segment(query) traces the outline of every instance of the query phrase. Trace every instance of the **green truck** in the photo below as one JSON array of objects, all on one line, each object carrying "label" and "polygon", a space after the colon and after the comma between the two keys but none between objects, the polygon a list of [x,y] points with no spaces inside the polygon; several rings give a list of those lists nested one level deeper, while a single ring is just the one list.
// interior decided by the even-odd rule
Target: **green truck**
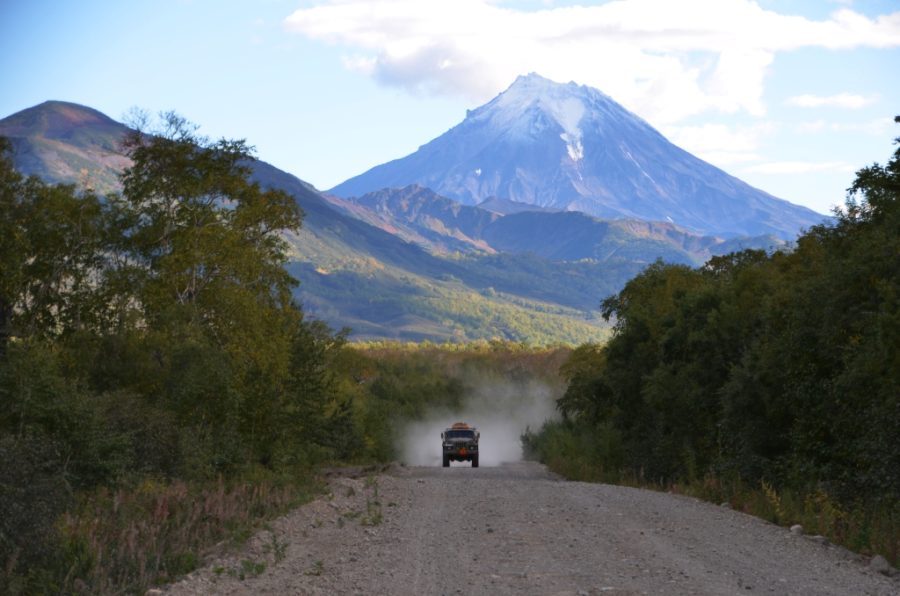
[{"label": "green truck", "polygon": [[451,461],[470,461],[473,468],[479,467],[479,442],[480,434],[476,428],[458,421],[441,433],[442,443],[442,461],[443,467],[449,467]]}]

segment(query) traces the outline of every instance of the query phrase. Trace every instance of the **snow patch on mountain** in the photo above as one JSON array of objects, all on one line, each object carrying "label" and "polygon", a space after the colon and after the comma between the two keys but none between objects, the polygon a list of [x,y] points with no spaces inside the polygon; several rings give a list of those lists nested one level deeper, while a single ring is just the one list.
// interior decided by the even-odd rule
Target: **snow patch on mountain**
[{"label": "snow patch on mountain", "polygon": [[[575,84],[561,85],[534,74],[519,78],[513,86],[499,96],[487,106],[493,108],[488,112],[494,125],[506,125],[521,120],[521,115],[530,110],[535,114],[544,114],[550,117],[563,131],[559,136],[566,144],[567,153],[572,161],[576,162],[584,159],[584,149],[582,141],[584,133],[580,125],[583,118],[588,111],[581,97],[583,91]],[[534,126],[534,122],[530,122],[530,129],[539,128]]]},{"label": "snow patch on mountain", "polygon": [[637,160],[634,157],[629,150],[623,147],[622,150],[623,155],[637,168],[640,173],[651,181],[655,185],[657,184],[651,175],[647,173]]},{"label": "snow patch on mountain", "polygon": [[574,138],[568,133],[561,133],[560,137],[566,144],[568,154],[571,160],[576,162],[584,158],[584,150],[580,138]]}]

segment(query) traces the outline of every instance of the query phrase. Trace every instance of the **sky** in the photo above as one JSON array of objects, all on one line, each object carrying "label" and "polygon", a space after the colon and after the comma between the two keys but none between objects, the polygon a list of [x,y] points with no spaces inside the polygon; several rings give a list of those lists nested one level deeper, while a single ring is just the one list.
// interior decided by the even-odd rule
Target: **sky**
[{"label": "sky", "polygon": [[255,147],[258,157],[325,190],[376,165],[405,156],[462,121],[468,110],[481,106],[509,86],[518,75],[534,72],[553,80],[595,86],[655,127],[674,143],[760,189],[823,213],[842,203],[858,168],[888,159],[900,130],[892,118],[900,113],[900,0],[622,0],[577,2],[545,0],[254,0],[0,0],[0,118],[51,99],[88,105],[121,122],[134,107],[154,112],[173,110],[200,126],[200,132],[212,138],[242,138]]}]

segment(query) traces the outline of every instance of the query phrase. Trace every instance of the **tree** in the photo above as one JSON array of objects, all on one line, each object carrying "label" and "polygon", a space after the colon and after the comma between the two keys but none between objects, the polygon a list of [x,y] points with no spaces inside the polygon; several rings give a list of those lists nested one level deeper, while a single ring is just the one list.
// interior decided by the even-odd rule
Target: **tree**
[{"label": "tree", "polygon": [[105,214],[102,202],[90,192],[79,192],[72,185],[48,185],[34,177],[26,179],[16,172],[8,155],[10,143],[0,137],[0,354],[5,351],[9,337],[56,337],[92,326],[104,305],[96,300],[95,288],[105,266]]},{"label": "tree", "polygon": [[164,114],[164,129],[153,136],[136,129],[125,138],[125,147],[134,164],[124,172],[120,218],[123,223],[122,244],[132,263],[141,274],[140,302],[149,321],[181,307],[215,333],[220,322],[212,315],[226,308],[229,300],[249,300],[268,308],[283,308],[289,306],[291,287],[297,283],[284,269],[287,247],[279,232],[299,230],[302,215],[295,199],[281,190],[263,190],[249,179],[253,150],[242,140],[221,140],[213,143],[194,134],[194,128],[178,115]]},{"label": "tree", "polygon": [[120,320],[134,321],[144,349],[151,350],[157,372],[147,371],[142,375],[160,378],[162,383],[150,389],[167,399],[180,418],[197,425],[197,435],[220,445],[230,433],[241,433],[259,457],[269,460],[264,438],[274,430],[269,426],[290,381],[291,355],[302,317],[290,293],[296,281],[284,270],[288,247],[281,233],[300,229],[302,213],[294,198],[281,190],[265,190],[249,179],[253,162],[252,150],[243,140],[210,141],[195,134],[195,128],[175,113],[163,114],[162,127],[152,135],[139,128],[126,136],[125,147],[133,165],[122,174],[123,193],[110,199],[117,233],[115,252],[122,257],[108,279],[115,295],[132,297],[118,302],[129,312],[121,313]]},{"label": "tree", "polygon": [[[118,251],[125,256],[113,279],[125,280],[121,285],[131,291],[143,325],[149,329],[185,337],[196,333],[234,356],[243,356],[263,367],[277,359],[276,350],[287,353],[286,339],[291,333],[278,330],[297,314],[291,303],[291,289],[297,283],[284,268],[288,248],[280,232],[299,230],[302,212],[293,197],[280,190],[264,190],[249,180],[253,159],[252,150],[243,140],[221,140],[214,143],[196,135],[194,127],[173,113],[163,114],[163,128],[152,136],[139,129],[126,136],[125,147],[134,164],[124,172],[122,197],[113,198],[119,230]],[[279,360],[286,367],[286,355]]]},{"label": "tree", "polygon": [[7,344],[10,336],[14,305],[18,293],[17,289],[21,283],[21,255],[24,251],[24,242],[21,229],[20,199],[19,195],[22,183],[22,176],[16,172],[8,155],[11,145],[6,138],[0,137],[0,356],[5,355]]}]

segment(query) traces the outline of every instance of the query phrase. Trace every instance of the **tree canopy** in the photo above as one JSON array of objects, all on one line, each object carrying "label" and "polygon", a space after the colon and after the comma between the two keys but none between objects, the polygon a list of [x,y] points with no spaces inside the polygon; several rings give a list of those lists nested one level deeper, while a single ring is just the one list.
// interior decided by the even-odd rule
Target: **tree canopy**
[{"label": "tree canopy", "polygon": [[614,338],[603,348],[577,349],[566,368],[570,386],[559,405],[573,433],[595,447],[582,450],[596,465],[611,470],[628,470],[655,480],[691,479],[712,473],[800,488],[822,488],[841,499],[895,502],[900,494],[900,336],[900,154],[898,148],[886,165],[874,164],[859,170],[844,209],[836,210],[834,222],[813,227],[801,236],[793,250],[773,253],[746,251],[714,258],[699,270],[657,262],[626,284],[623,290],[603,301],[603,316],[616,321]]}]

